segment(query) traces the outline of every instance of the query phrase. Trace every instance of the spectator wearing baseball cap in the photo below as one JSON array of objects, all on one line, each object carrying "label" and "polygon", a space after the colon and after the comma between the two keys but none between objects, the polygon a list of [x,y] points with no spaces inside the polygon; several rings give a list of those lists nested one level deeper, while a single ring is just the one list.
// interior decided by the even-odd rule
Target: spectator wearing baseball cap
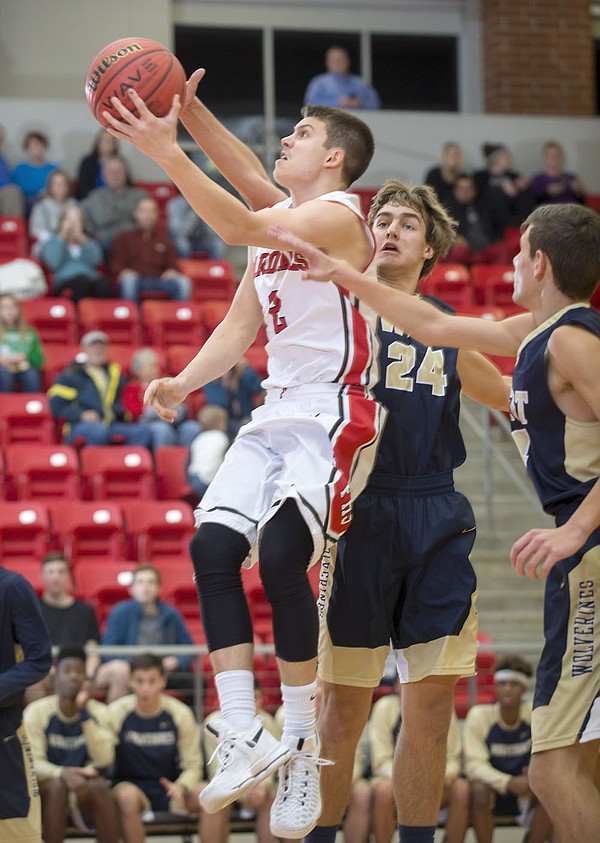
[{"label": "spectator wearing baseball cap", "polygon": [[125,381],[120,365],[108,359],[109,338],[103,331],[93,330],[83,335],[80,342],[80,350],[75,359],[61,372],[48,392],[52,414],[58,420],[64,420],[63,435],[64,441],[68,444],[79,442],[90,445],[100,445],[118,443],[150,447],[150,434],[148,429],[131,421],[122,405],[121,396]]}]

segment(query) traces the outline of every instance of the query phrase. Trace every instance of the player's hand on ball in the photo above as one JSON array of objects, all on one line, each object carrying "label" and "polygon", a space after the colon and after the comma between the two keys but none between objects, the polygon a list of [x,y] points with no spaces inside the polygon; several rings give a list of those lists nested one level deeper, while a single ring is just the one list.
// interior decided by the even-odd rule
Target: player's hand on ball
[{"label": "player's hand on ball", "polygon": [[198,85],[205,75],[206,71],[204,68],[200,68],[194,71],[186,83],[185,94],[184,100],[182,106],[182,114],[188,106],[191,104],[196,96]]},{"label": "player's hand on ball", "polygon": [[175,419],[177,415],[176,407],[184,401],[187,395],[175,378],[168,377],[151,381],[146,390],[144,396],[144,404],[152,407],[162,419],[172,423]]},{"label": "player's hand on ball", "polygon": [[102,114],[109,126],[108,131],[119,140],[126,141],[132,144],[141,151],[158,162],[167,154],[172,147],[177,146],[176,136],[178,120],[181,106],[179,94],[174,96],[170,111],[163,117],[157,117],[149,110],[144,102],[134,90],[130,89],[128,93],[139,115],[139,117],[123,105],[121,101],[115,97],[111,97],[111,104],[120,116],[120,120],[114,117],[106,110]]}]

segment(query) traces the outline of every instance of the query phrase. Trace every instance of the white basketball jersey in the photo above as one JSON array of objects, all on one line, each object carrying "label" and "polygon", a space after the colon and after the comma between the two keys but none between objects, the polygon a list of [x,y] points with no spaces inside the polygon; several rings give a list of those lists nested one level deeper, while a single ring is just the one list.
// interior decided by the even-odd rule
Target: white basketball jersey
[{"label": "white basketball jersey", "polygon": [[[268,375],[262,386],[266,388],[289,388],[311,383],[332,383],[361,385],[370,388],[377,382],[376,339],[365,317],[358,311],[357,300],[331,282],[302,281],[301,274],[307,267],[307,261],[300,253],[252,247],[250,253],[254,269],[254,283],[263,311],[267,331]],[[340,190],[319,196],[319,200],[339,203],[349,208],[360,218],[373,245],[373,255],[365,272],[372,268],[375,248],[373,236],[361,212],[358,197]],[[290,207],[292,201],[289,197],[274,207]]]}]

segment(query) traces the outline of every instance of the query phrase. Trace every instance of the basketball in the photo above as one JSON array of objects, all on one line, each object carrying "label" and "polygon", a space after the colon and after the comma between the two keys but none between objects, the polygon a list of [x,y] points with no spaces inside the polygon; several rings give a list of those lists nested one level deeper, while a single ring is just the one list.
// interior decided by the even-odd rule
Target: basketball
[{"label": "basketball", "polygon": [[116,118],[121,119],[120,115],[110,102],[111,97],[116,97],[129,109],[137,113],[127,92],[131,87],[142,98],[151,112],[160,118],[170,111],[174,94],[184,97],[186,77],[182,66],[172,52],[159,43],[150,39],[130,37],[112,42],[99,52],[92,62],[86,75],[85,92],[88,104],[95,118],[104,126],[108,125],[101,112],[106,111]]}]

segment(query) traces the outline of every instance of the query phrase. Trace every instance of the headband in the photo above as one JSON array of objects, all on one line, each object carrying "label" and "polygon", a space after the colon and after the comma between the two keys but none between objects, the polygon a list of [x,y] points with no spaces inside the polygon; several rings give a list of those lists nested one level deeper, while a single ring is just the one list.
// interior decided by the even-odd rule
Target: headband
[{"label": "headband", "polygon": [[524,673],[520,671],[509,669],[502,669],[494,673],[494,681],[497,683],[510,681],[520,683],[524,688],[528,687],[530,678]]}]

